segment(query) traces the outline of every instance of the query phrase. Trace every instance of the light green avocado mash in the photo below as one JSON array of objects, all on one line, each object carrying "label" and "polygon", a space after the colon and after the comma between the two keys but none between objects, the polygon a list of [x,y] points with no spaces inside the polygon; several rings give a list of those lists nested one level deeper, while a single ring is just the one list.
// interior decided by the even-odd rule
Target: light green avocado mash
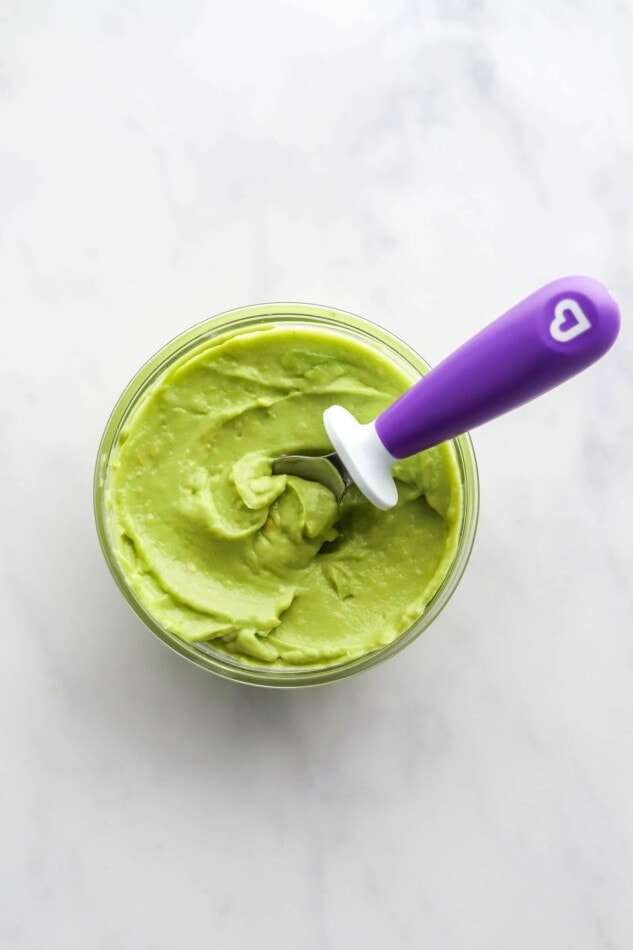
[{"label": "light green avocado mash", "polygon": [[387,513],[374,508],[354,486],[339,506],[324,486],[293,477],[271,475],[271,459],[287,453],[331,451],[322,423],[323,410],[334,402],[345,406],[363,423],[371,420],[411,384],[411,379],[376,351],[330,331],[280,325],[240,334],[201,346],[172,365],[140,401],[126,421],[112,455],[107,493],[108,529],[119,564],[136,596],[164,628],[186,641],[210,641],[213,648],[246,662],[282,666],[327,666],[356,658],[390,643],[419,616],[445,576],[455,552],[462,508],[461,487],[453,448],[447,443],[400,463],[394,469],[399,491],[399,504]]}]

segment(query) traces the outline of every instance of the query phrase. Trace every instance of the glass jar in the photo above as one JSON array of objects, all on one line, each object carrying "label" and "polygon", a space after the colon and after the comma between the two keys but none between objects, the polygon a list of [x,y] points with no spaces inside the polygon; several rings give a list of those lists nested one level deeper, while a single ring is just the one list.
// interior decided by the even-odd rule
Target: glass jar
[{"label": "glass jar", "polygon": [[106,561],[119,588],[131,607],[153,633],[176,652],[200,667],[232,680],[269,687],[298,687],[329,683],[369,669],[399,652],[419,636],[438,616],[454,592],[465,570],[472,548],[476,531],[479,505],[479,486],[476,462],[470,436],[464,435],[452,441],[462,486],[463,502],[458,544],[451,564],[441,584],[421,615],[391,643],[359,658],[322,668],[280,668],[248,662],[215,651],[209,643],[188,643],[167,630],[151,615],[130,586],[114,552],[108,530],[107,496],[110,461],[122,428],[146,393],[169,367],[206,342],[272,326],[322,328],[361,343],[377,351],[407,374],[413,383],[431,368],[416,352],[388,331],[364,319],[346,312],[316,305],[282,303],[257,305],[230,311],[200,323],[181,334],[156,353],[137,373],[121,395],[106,426],[99,448],[94,481],[94,505],[98,535]]}]

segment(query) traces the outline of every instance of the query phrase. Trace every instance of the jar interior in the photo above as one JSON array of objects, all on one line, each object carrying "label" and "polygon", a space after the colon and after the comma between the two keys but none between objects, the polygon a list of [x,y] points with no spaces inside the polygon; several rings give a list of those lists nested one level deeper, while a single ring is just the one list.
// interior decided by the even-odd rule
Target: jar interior
[{"label": "jar interior", "polygon": [[465,569],[473,544],[478,512],[478,477],[472,445],[467,435],[453,440],[452,445],[462,488],[462,509],[458,543],[454,558],[442,581],[420,616],[392,642],[359,658],[318,668],[311,666],[281,668],[232,657],[213,648],[210,642],[188,643],[164,628],[149,612],[130,587],[114,553],[108,530],[109,465],[112,452],[128,420],[141,400],[158,384],[169,367],[224,339],[274,326],[320,327],[373,348],[400,368],[413,382],[430,368],[417,354],[390,333],[353,315],[309,305],[268,305],[222,315],[189,330],[162,349],[136,375],[119,400],[107,425],[100,448],[95,476],[95,508],[98,532],[108,565],[120,589],[137,614],[156,635],[178,653],[197,665],[233,680],[267,686],[305,686],[338,680],[369,668],[400,651],[433,622],[448,601]]}]

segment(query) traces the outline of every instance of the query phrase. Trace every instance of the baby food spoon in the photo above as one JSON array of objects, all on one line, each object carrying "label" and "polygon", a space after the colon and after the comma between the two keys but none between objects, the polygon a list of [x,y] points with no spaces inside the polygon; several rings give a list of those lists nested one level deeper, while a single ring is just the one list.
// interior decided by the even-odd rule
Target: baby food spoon
[{"label": "baby food spoon", "polygon": [[587,277],[571,276],[547,284],[495,320],[417,382],[371,423],[361,425],[343,406],[330,406],[324,413],[324,426],[335,451],[327,456],[296,455],[280,457],[273,462],[273,473],[294,475],[323,484],[333,492],[339,502],[353,482],[376,507],[386,510],[397,504],[397,488],[390,471],[395,462],[457,436],[526,403],[582,371],[606,353],[617,337],[620,320],[618,305],[604,284]]}]

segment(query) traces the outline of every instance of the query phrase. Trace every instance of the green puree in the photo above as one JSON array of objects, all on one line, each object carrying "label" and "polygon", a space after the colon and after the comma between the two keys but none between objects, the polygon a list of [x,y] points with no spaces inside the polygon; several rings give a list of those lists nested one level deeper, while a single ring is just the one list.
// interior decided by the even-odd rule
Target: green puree
[{"label": "green puree", "polygon": [[398,464],[394,469],[399,491],[399,504],[387,513],[374,508],[354,486],[339,507],[326,487],[297,478],[271,475],[271,459],[282,454],[331,450],[321,421],[324,409],[335,402],[346,407],[363,423],[371,420],[411,384],[411,379],[377,352],[329,331],[296,327],[272,326],[204,344],[172,365],[143,397],[124,425],[112,456],[108,488],[108,528],[120,566],[137,597],[162,626],[185,641],[210,641],[214,649],[252,663],[282,666],[326,666],[358,657],[390,643],[418,617],[446,574],[455,552],[462,508],[461,487],[453,449],[446,443]]}]

